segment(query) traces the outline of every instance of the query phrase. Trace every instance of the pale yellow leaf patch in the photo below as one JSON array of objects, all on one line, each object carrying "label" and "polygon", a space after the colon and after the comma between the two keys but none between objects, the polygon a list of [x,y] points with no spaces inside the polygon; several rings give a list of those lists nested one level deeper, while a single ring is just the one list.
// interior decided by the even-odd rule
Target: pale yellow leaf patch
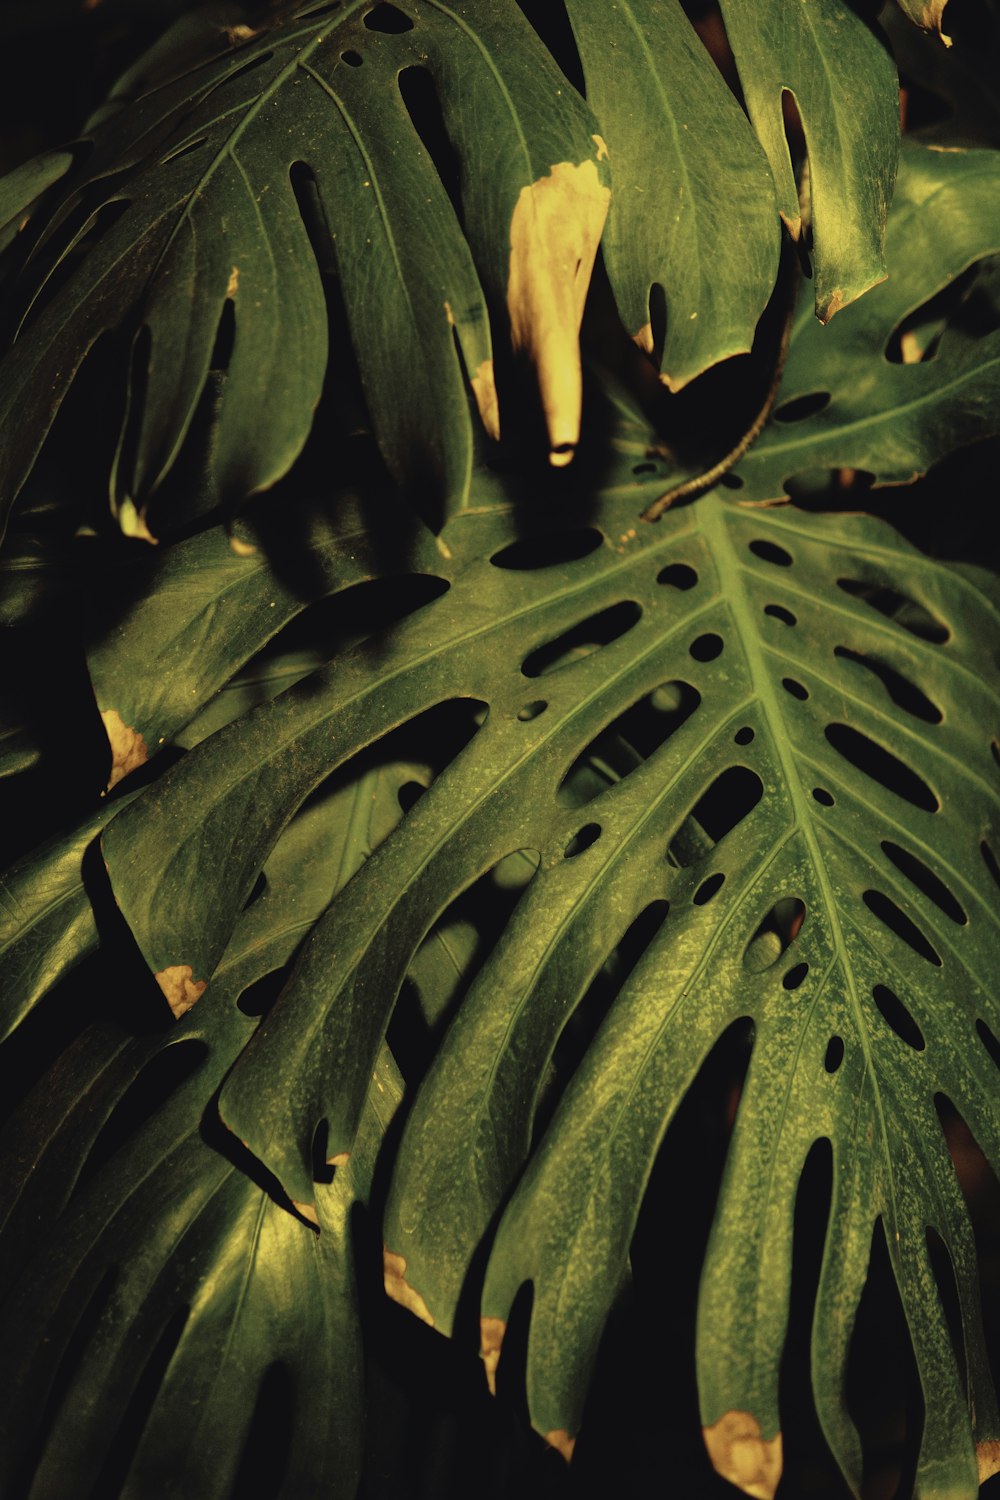
[{"label": "pale yellow leaf patch", "polygon": [[350,1158],[350,1153],[346,1151],[342,1151],[327,1159],[327,1165],[335,1167],[341,1167],[346,1165]]},{"label": "pale yellow leaf patch", "polygon": [[483,1362],[488,1387],[492,1395],[496,1395],[496,1376],[502,1345],[506,1330],[506,1322],[500,1318],[484,1317],[480,1321],[480,1356]]},{"label": "pale yellow leaf patch", "polygon": [[952,44],[952,38],[943,32],[943,13],[949,0],[928,0],[920,18],[920,24],[930,30],[936,30],[945,46],[950,48]]},{"label": "pale yellow leaf patch", "polygon": [[580,435],[582,388],[579,331],[592,270],[610,201],[610,189],[601,184],[595,160],[576,165],[565,161],[554,165],[549,174],[521,189],[511,222],[507,302],[514,350],[525,352],[535,365],[550,444],[550,461],[557,467],[569,462]]},{"label": "pale yellow leaf patch", "polygon": [[996,1439],[980,1441],[976,1446],[976,1453],[980,1485],[984,1484],[989,1478],[1000,1471],[1000,1440]]},{"label": "pale yellow leaf patch", "polygon": [[633,342],[647,355],[652,356],[654,351],[654,344],[651,323],[648,322],[632,335]]},{"label": "pale yellow leaf patch", "polygon": [[567,1463],[571,1461],[575,1447],[576,1439],[563,1429],[556,1429],[545,1434],[545,1441],[560,1453]]},{"label": "pale yellow leaf patch", "polygon": [[137,511],[132,499],[125,498],[118,507],[118,518],[120,527],[124,535],[134,539],[144,540],[153,545],[158,545],[158,539],[150,531],[146,521],[146,510]]},{"label": "pale yellow leaf patch", "polygon": [[149,752],[142,735],[134,728],[125,724],[119,712],[115,708],[102,711],[101,716],[108,738],[112,754],[112,766],[106,790],[110,791],[117,783],[149,759]]},{"label": "pale yellow leaf patch", "polygon": [[229,539],[229,544],[230,548],[235,555],[242,557],[247,557],[255,555],[258,550],[256,546],[242,538],[235,533],[231,533]]},{"label": "pale yellow leaf patch", "polygon": [[293,1199],[292,1202],[299,1215],[317,1228],[319,1228],[319,1221],[317,1211],[314,1204],[302,1202]]},{"label": "pale yellow leaf patch", "polygon": [[595,134],[591,137],[597,148],[597,162],[609,159],[609,153],[607,145],[603,138],[599,134]]},{"label": "pale yellow leaf patch", "polygon": [[733,1410],[725,1414],[715,1423],[703,1429],[703,1437],[712,1465],[721,1476],[757,1500],[773,1500],[782,1472],[783,1463],[782,1436],[780,1432],[770,1439],[762,1439],[759,1421],[749,1412]]},{"label": "pale yellow leaf patch", "polygon": [[471,381],[472,388],[483,425],[489,436],[495,441],[499,441],[500,433],[499,407],[492,360],[485,360],[479,366]]},{"label": "pale yellow leaf patch", "polygon": [[192,1008],[207,988],[207,980],[194,980],[192,966],[188,964],[169,965],[154,975],[175,1018],[179,1018]]},{"label": "pale yellow leaf patch", "polygon": [[233,264],[229,277],[226,290],[226,295],[227,299],[235,298],[239,287],[240,276],[239,267]]},{"label": "pale yellow leaf patch", "polygon": [[384,1247],[384,1279],[385,1291],[390,1298],[406,1308],[430,1326],[434,1327],[434,1320],[422,1296],[405,1279],[406,1262],[404,1258]]}]

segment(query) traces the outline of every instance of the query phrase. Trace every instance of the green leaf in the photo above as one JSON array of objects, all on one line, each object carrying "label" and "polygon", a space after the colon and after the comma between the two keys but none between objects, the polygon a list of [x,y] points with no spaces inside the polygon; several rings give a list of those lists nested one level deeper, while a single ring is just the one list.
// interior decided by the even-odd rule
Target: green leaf
[{"label": "green leaf", "polygon": [[739,498],[752,502],[783,497],[785,480],[801,472],[844,467],[869,471],[878,483],[907,483],[955,448],[997,432],[997,398],[1000,393],[1000,337],[994,332],[981,337],[944,333],[939,348],[915,363],[891,363],[887,353],[895,330],[913,321],[920,308],[980,258],[1000,252],[1000,226],[996,212],[1000,170],[996,152],[910,146],[903,156],[887,241],[891,278],[826,329],[816,325],[800,302],[776,411],[762,435],[735,471],[744,485]]},{"label": "green leaf", "polygon": [[[496,402],[486,305],[479,282],[509,311],[513,341],[535,360],[557,462],[566,462],[579,435],[580,381],[577,331],[609,194],[589,111],[559,73],[512,0],[452,9],[432,0],[408,6],[411,28],[393,35],[367,26],[365,6],[353,0],[338,11],[302,4],[243,45],[152,91],[97,124],[88,165],[28,266],[24,299],[31,313],[0,370],[0,410],[12,432],[0,473],[0,495],[8,508],[37,455],[42,439],[87,352],[107,329],[123,329],[133,337],[128,409],[112,487],[121,523],[129,534],[150,535],[146,509],[181,450],[212,368],[226,367],[212,441],[213,493],[231,502],[270,485],[288,469],[306,441],[328,361],[326,304],[317,259],[333,250],[366,395],[383,453],[396,476],[420,480],[433,499],[459,506],[467,493],[473,446],[466,373],[488,429],[496,432]],[[398,75],[413,66],[431,73],[462,170],[464,231],[404,104]],[[228,359],[215,346],[226,314],[234,319]],[[73,271],[58,290],[48,291],[56,272]],[[478,128],[468,129],[468,102],[474,99]]]},{"label": "green leaf", "polygon": [[572,0],[568,8],[586,78],[587,98],[601,123],[614,174],[614,194],[603,245],[605,263],[626,328],[641,345],[654,353],[650,295],[654,283],[666,297],[666,333],[654,354],[670,387],[675,390],[716,361],[750,348],[756,324],[771,291],[777,270],[778,226],[768,165],[745,117],[676,0],[654,5],[626,0],[612,7],[589,0]]},{"label": "green leaf", "polygon": [[45,153],[28,161],[0,178],[0,254],[13,241],[30,215],[35,204],[45,191],[66,174],[73,162],[71,153],[54,151]]},{"label": "green leaf", "polygon": [[798,107],[807,146],[816,314],[823,323],[884,278],[883,237],[892,192],[898,145],[898,85],[892,59],[879,35],[846,0],[814,0],[791,6],[775,0],[749,7],[737,0],[721,0],[722,11],[751,119],[771,164],[781,216],[797,238],[801,221],[799,197],[785,133],[782,96],[788,91]]}]

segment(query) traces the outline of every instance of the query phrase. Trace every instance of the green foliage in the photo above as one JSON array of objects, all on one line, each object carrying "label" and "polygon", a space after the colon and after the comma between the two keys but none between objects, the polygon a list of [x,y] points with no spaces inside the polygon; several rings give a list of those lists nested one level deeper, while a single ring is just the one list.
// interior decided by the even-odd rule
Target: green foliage
[{"label": "green foliage", "polygon": [[[998,1464],[1000,1421],[983,1326],[975,1238],[945,1128],[957,1117],[996,1168],[1000,813],[996,789],[1000,596],[991,571],[924,553],[878,514],[856,514],[859,470],[877,486],[911,481],[959,447],[997,434],[997,153],[906,142],[897,169],[897,76],[880,32],[844,0],[722,8],[745,114],[674,0],[566,0],[564,26],[506,0],[190,7],[121,81],[72,151],[53,151],[0,182],[7,345],[1,361],[4,630],[29,660],[66,593],[95,708],[60,734],[85,740],[103,766],[47,841],[21,854],[0,884],[2,1032],[13,1096],[3,1134],[0,1474],[10,1495],[181,1496],[357,1496],[364,1464],[366,1285],[382,1237],[388,1295],[462,1344],[473,1308],[487,1380],[503,1382],[525,1287],[532,1295],[522,1378],[531,1425],[570,1458],[609,1327],[627,1297],[649,1183],[714,1057],[732,1056],[728,1150],[697,1294],[697,1387],[706,1450],[718,1475],[771,1500],[793,1441],[782,1371],[796,1284],[797,1207],[811,1163],[827,1162],[831,1181],[810,1332],[812,1395],[823,1441],[855,1496],[871,1463],[845,1395],[863,1298],[884,1238],[925,1406],[911,1461],[919,1497],[970,1497]],[[692,467],[710,467],[769,386],[791,269],[778,270],[783,233],[802,267],[776,411],[724,484],[648,525],[640,514]],[[60,781],[41,718],[9,710],[2,739],[9,803]],[[260,1434],[277,1408],[285,1437],[269,1458]],[[792,95],[802,136],[781,122]]]}]

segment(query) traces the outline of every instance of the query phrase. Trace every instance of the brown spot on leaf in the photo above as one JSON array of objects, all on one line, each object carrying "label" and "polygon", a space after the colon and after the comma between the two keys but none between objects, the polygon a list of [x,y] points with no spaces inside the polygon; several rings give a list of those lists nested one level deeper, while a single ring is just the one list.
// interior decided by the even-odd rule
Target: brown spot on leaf
[{"label": "brown spot on leaf", "polygon": [[384,1279],[385,1291],[390,1298],[406,1308],[430,1326],[434,1327],[434,1320],[422,1296],[405,1279],[406,1262],[404,1258],[384,1247]]},{"label": "brown spot on leaf", "polygon": [[292,1199],[292,1203],[299,1215],[312,1225],[319,1229],[319,1221],[317,1211],[315,1205],[311,1203],[302,1202]]},{"label": "brown spot on leaf", "polygon": [[560,1453],[567,1463],[571,1461],[575,1446],[576,1438],[572,1436],[564,1429],[555,1429],[545,1434],[545,1441]]},{"label": "brown spot on leaf", "polygon": [[126,725],[116,709],[108,709],[100,713],[112,751],[112,764],[107,787],[109,791],[121,780],[149,759],[148,749],[142,736],[136,729]]},{"label": "brown spot on leaf", "polygon": [[238,292],[240,276],[239,269],[236,265],[233,265],[229,277],[226,290],[226,297],[230,299],[234,298]]},{"label": "brown spot on leaf", "polygon": [[784,212],[780,212],[780,217],[788,231],[792,240],[797,242],[801,236],[802,228],[802,218],[801,214],[795,215],[790,215]]},{"label": "brown spot on leaf", "polygon": [[500,431],[498,399],[494,375],[493,360],[485,360],[479,366],[471,381],[472,388],[484,428],[494,441],[499,441]]},{"label": "brown spot on leaf", "polygon": [[481,1340],[480,1355],[483,1361],[487,1383],[491,1394],[496,1395],[496,1374],[507,1324],[504,1319],[485,1317],[480,1320]]},{"label": "brown spot on leaf", "polygon": [[646,354],[652,356],[654,347],[651,323],[647,322],[644,326],[632,335],[633,342]]},{"label": "brown spot on leaf", "polygon": [[819,321],[825,325],[842,309],[847,300],[842,289],[837,288],[830,295],[825,305],[819,309]]},{"label": "brown spot on leaf", "polygon": [[595,143],[597,150],[596,158],[598,162],[609,159],[609,153],[607,145],[603,138],[598,134],[594,134],[591,138]]},{"label": "brown spot on leaf", "polygon": [[192,966],[188,964],[169,965],[155,974],[155,978],[161,989],[174,1016],[178,1019],[191,1009],[207,988],[207,980],[194,980]]},{"label": "brown spot on leaf", "polygon": [[725,1414],[715,1423],[703,1429],[703,1438],[713,1466],[720,1475],[757,1500],[773,1500],[782,1472],[782,1436],[780,1432],[770,1439],[762,1438],[759,1421],[749,1412],[734,1410]]},{"label": "brown spot on leaf", "polygon": [[549,174],[521,189],[512,217],[510,233],[511,246],[507,298],[513,348],[526,353],[535,365],[549,439],[551,461],[558,466],[569,461],[579,438],[582,394],[579,330],[592,270],[610,201],[610,190],[600,182],[596,161],[576,165],[566,162],[554,164]]},{"label": "brown spot on leaf", "polygon": [[350,1158],[350,1153],[345,1150],[327,1159],[327,1165],[335,1167],[345,1166],[348,1162]]},{"label": "brown spot on leaf", "polygon": [[449,301],[445,300],[443,305],[448,324],[452,327],[456,326],[454,315]]},{"label": "brown spot on leaf", "polygon": [[1000,1440],[996,1439],[982,1440],[976,1444],[976,1454],[978,1466],[980,1484],[984,1484],[989,1478],[1000,1471]]},{"label": "brown spot on leaf", "polygon": [[254,556],[258,550],[256,546],[242,538],[235,533],[231,533],[229,539],[230,548],[235,555],[242,557]]}]

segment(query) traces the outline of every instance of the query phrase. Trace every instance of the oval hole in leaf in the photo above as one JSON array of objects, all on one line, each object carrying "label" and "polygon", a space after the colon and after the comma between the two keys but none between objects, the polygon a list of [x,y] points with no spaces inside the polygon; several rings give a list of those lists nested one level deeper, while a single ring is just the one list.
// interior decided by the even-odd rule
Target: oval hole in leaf
[{"label": "oval hole in leaf", "polygon": [[987,841],[983,840],[980,845],[980,852],[987,869],[998,887],[1000,889],[1000,867],[991,847]]},{"label": "oval hole in leaf", "polygon": [[792,991],[800,987],[809,972],[809,964],[801,962],[785,973],[782,980],[782,986],[787,991]]},{"label": "oval hole in leaf", "polygon": [[744,480],[737,474],[729,472],[721,476],[721,484],[725,487],[734,490],[744,487]]},{"label": "oval hole in leaf", "polygon": [[936,813],[940,807],[939,800],[924,780],[890,751],[853,727],[839,723],[831,723],[825,730],[826,738],[833,748],[857,769],[887,790],[925,812]]},{"label": "oval hole in leaf", "polygon": [[[175,1310],[159,1333],[154,1346],[137,1379],[131,1381],[127,1371],[115,1370],[122,1380],[122,1389],[131,1391],[126,1408],[102,1465],[91,1495],[118,1496],[125,1480],[145,1428],[153,1411],[157,1397],[188,1320],[189,1308],[185,1306]],[[144,1342],[136,1344],[133,1336],[130,1352],[140,1351],[149,1346]]]},{"label": "oval hole in leaf", "polygon": [[701,697],[690,684],[678,681],[665,684],[639,699],[602,730],[575,758],[561,780],[555,797],[561,806],[583,807],[610,787],[624,779],[670,739],[698,707]]},{"label": "oval hole in leaf", "polygon": [[234,1481],[228,1493],[234,1496],[277,1496],[281,1490],[291,1456],[295,1425],[296,1392],[292,1373],[284,1362],[277,1361],[270,1364],[264,1372],[246,1431],[247,1435]]},{"label": "oval hole in leaf", "polygon": [[773,419],[780,423],[792,423],[808,419],[824,410],[831,400],[831,392],[821,391],[793,398],[780,405],[772,414]]},{"label": "oval hole in leaf", "polygon": [[649,473],[656,473],[658,470],[658,465],[651,462],[645,462],[633,466],[632,473],[637,476]]},{"label": "oval hole in leaf", "polygon": [[842,1038],[838,1035],[834,1035],[829,1040],[824,1058],[824,1067],[827,1073],[832,1074],[838,1071],[845,1053],[845,1046]]},{"label": "oval hole in leaf", "polygon": [[657,583],[664,586],[677,588],[682,591],[686,591],[694,587],[698,582],[698,574],[694,568],[684,563],[672,563],[663,568],[657,575]]},{"label": "oval hole in leaf", "polygon": [[367,29],[387,34],[403,34],[413,29],[414,22],[394,5],[383,0],[364,16],[364,24]]},{"label": "oval hole in leaf", "polygon": [[755,732],[751,726],[744,726],[735,732],[734,739],[735,743],[742,747],[751,743],[755,737]]},{"label": "oval hole in leaf", "polygon": [[521,722],[531,722],[543,713],[548,706],[546,700],[535,700],[523,706],[517,713],[516,718]]},{"label": "oval hole in leaf", "polygon": [[939,724],[943,717],[941,710],[911,681],[893,667],[873,656],[863,654],[838,645],[834,651],[835,656],[862,666],[877,677],[883,684],[893,703],[928,724]]},{"label": "oval hole in leaf", "polygon": [[916,856],[889,840],[883,840],[880,847],[896,867],[903,874],[947,916],[958,925],[965,925],[969,922],[967,914],[951,891],[929,867]]},{"label": "oval hole in leaf", "polygon": [[979,1037],[995,1065],[1000,1069],[1000,1042],[985,1021],[977,1018],[976,1029]]},{"label": "oval hole in leaf", "polygon": [[410,780],[402,784],[397,791],[397,801],[404,814],[409,812],[427,789],[421,782]]},{"label": "oval hole in leaf", "polygon": [[[668,848],[671,861],[683,868],[692,865],[734,828],[756,807],[763,794],[763,783],[757,773],[744,766],[734,766],[719,774],[700,797]],[[691,838],[690,822],[696,826],[700,839]]]},{"label": "oval hole in leaf", "polygon": [[361,67],[363,60],[360,54],[354,50],[349,50],[341,53],[341,61],[353,68]]},{"label": "oval hole in leaf", "polygon": [[871,912],[888,928],[920,956],[937,967],[941,967],[942,959],[921,930],[890,898],[880,891],[869,889],[863,893],[863,900]]},{"label": "oval hole in leaf", "polygon": [[890,586],[877,582],[838,577],[836,586],[853,597],[859,598],[876,610],[917,637],[933,644],[941,644],[949,639],[950,629],[924,606]]},{"label": "oval hole in leaf", "polygon": [[725,881],[725,874],[721,872],[716,872],[705,879],[698,888],[693,897],[693,904],[700,906],[709,903],[721,888]]},{"label": "oval hole in leaf", "polygon": [[797,624],[797,618],[793,612],[783,606],[774,604],[769,604],[764,607],[765,615],[778,620],[787,626],[792,627]]},{"label": "oval hole in leaf", "polygon": [[696,638],[689,648],[689,652],[693,659],[702,663],[706,663],[719,657],[724,649],[724,642],[721,636],[714,632],[707,632]]},{"label": "oval hole in leaf", "polygon": [[249,1018],[260,1018],[268,1014],[284,985],[286,974],[285,969],[279,969],[263,976],[248,986],[240,995],[236,1003],[238,1010]]},{"label": "oval hole in leaf", "polygon": [[775,903],[762,919],[745,949],[743,959],[744,966],[752,972],[762,972],[774,966],[796,939],[804,923],[806,911],[805,903],[798,897],[784,897]]},{"label": "oval hole in leaf", "polygon": [[825,807],[831,807],[835,805],[835,799],[829,791],[821,787],[815,787],[812,792],[813,797],[816,802]]},{"label": "oval hole in leaf", "polygon": [[171,1097],[195,1074],[207,1057],[209,1049],[203,1040],[193,1038],[166,1045],[147,1062],[118,1100],[93,1143],[74,1186],[74,1196],[79,1193],[122,1147],[130,1141],[154,1115],[160,1112]]},{"label": "oval hole in leaf", "polygon": [[573,858],[591,847],[600,838],[602,830],[600,825],[592,822],[585,825],[569,840],[563,851],[563,858],[568,859]]},{"label": "oval hole in leaf", "polygon": [[786,692],[795,698],[800,701],[806,701],[810,695],[808,689],[802,684],[794,679],[786,677],[782,679],[782,685]]},{"label": "oval hole in leaf", "polygon": [[758,558],[776,566],[785,567],[791,566],[793,562],[793,557],[785,548],[767,539],[754,539],[748,545],[750,551]]},{"label": "oval hole in leaf", "polygon": [[424,67],[412,66],[402,69],[397,80],[401,97],[412,124],[425,148],[451,203],[460,224],[464,227],[464,211],[461,192],[461,161],[446,130],[440,99],[432,74]]},{"label": "oval hole in leaf", "polygon": [[638,623],[642,615],[641,605],[626,599],[589,617],[554,639],[536,648],[525,658],[521,670],[523,675],[530,678],[539,677],[580,660],[623,636]]},{"label": "oval hole in leaf", "polygon": [[591,527],[578,527],[563,531],[551,532],[522,538],[506,546],[491,556],[490,561],[492,565],[501,569],[516,571],[531,571],[569,563],[586,557],[602,545],[604,539],[601,531]]},{"label": "oval hole in leaf", "polygon": [[886,986],[877,983],[873,988],[873,999],[884,1021],[898,1037],[915,1051],[924,1051],[925,1041],[918,1025],[897,995]]}]

